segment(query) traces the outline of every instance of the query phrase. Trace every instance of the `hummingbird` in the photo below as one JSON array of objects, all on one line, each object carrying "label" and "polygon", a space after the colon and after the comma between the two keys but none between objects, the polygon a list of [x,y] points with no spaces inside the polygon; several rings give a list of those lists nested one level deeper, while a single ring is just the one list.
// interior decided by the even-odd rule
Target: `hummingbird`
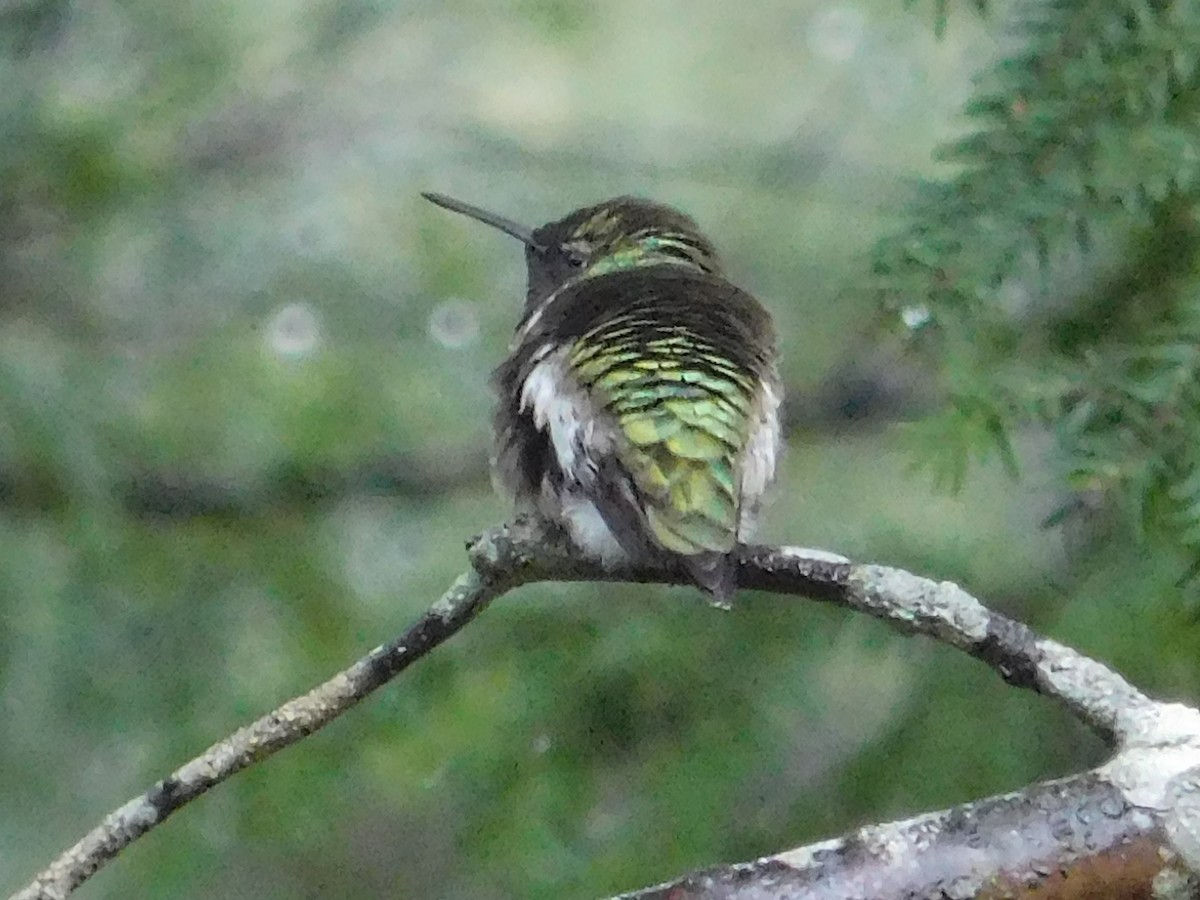
[{"label": "hummingbird", "polygon": [[492,378],[499,399],[494,420],[493,468],[498,486],[513,497],[519,510],[535,513],[563,527],[579,550],[607,567],[648,563],[679,568],[718,605],[727,608],[736,589],[736,545],[751,533],[780,455],[779,407],[782,395],[772,319],[758,300],[726,279],[715,247],[689,216],[669,206],[625,195],[579,209],[535,229],[438,193],[422,194],[434,204],[492,226],[523,242],[528,273],[525,305],[507,356]]}]

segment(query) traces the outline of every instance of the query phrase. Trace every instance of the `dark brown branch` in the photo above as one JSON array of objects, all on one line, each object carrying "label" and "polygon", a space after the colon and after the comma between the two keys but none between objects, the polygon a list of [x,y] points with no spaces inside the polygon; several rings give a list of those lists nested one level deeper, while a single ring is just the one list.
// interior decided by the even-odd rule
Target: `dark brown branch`
[{"label": "dark brown branch", "polygon": [[[1151,702],[1108,668],[990,611],[953,583],[933,581],[888,567],[855,565],[831,554],[792,548],[746,547],[739,550],[739,586],[784,594],[801,595],[836,603],[871,614],[907,633],[922,633],[958,647],[987,663],[1010,683],[1054,696],[1117,744],[1120,752],[1093,776],[1115,792],[1090,801],[1103,814],[1116,795],[1123,805],[1113,819],[1126,818],[1127,810],[1166,809],[1175,801],[1180,774],[1200,767],[1200,713],[1183,706]],[[44,871],[12,900],[63,898],[121,850],[186,803],[232,775],[323,727],[470,622],[490,601],[518,585],[532,581],[622,580],[649,583],[686,583],[681,574],[655,569],[608,571],[577,555],[564,539],[536,522],[520,520],[483,534],[469,545],[472,567],[402,637],[380,647],[328,681],[223,740],[114,812]],[[948,826],[965,816],[983,815],[982,827],[1014,800],[1002,798],[942,815],[950,849],[958,832]],[[832,844],[780,856],[777,860],[809,852],[815,862],[826,865]],[[1065,804],[1071,793],[1045,785],[1046,795],[1031,808],[1053,796]],[[909,829],[914,850],[920,847],[921,826]],[[1035,815],[1026,814],[1032,841],[1036,841]],[[1139,822],[1136,837],[1152,828]],[[736,867],[721,878],[738,877]]]},{"label": "dark brown branch", "polygon": [[[262,515],[277,510],[321,505],[359,494],[425,498],[488,484],[488,456],[477,445],[448,448],[442,453],[397,454],[365,458],[351,463],[328,467],[287,464],[257,477],[206,475],[191,471],[134,467],[114,477],[112,500],[132,516],[174,520],[202,517],[235,518]],[[783,411],[785,431],[789,433],[804,429],[837,430],[869,420],[891,420],[901,411],[911,413],[927,400],[928,389],[903,359],[873,357],[869,368],[853,360],[814,390],[790,389]],[[67,505],[73,487],[34,467],[0,467],[0,504],[25,509],[56,509]]]},{"label": "dark brown branch", "polygon": [[[436,457],[399,455],[367,460],[341,468],[314,468],[284,467],[255,480],[213,477],[168,471],[141,471],[119,479],[113,490],[113,500],[132,516],[168,519],[207,517],[231,518],[264,514],[278,509],[317,505],[360,494],[423,498],[469,487],[487,486],[488,467],[485,453],[461,449]],[[36,470],[0,469],[0,504],[29,509],[53,509],[66,505],[71,490]]]}]

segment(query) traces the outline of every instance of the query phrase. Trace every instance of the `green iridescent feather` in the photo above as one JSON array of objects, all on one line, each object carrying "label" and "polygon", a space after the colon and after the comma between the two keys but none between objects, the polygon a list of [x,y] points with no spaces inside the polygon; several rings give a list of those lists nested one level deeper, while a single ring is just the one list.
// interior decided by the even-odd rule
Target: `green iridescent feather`
[{"label": "green iridescent feather", "polygon": [[736,466],[750,430],[751,382],[695,335],[678,334],[656,340],[636,341],[637,327],[653,324],[615,318],[583,337],[570,356],[574,376],[602,401],[607,412],[614,418],[625,439],[617,455],[634,482],[642,502],[647,526],[662,548],[689,556],[707,551],[728,552],[736,543],[740,512]]}]

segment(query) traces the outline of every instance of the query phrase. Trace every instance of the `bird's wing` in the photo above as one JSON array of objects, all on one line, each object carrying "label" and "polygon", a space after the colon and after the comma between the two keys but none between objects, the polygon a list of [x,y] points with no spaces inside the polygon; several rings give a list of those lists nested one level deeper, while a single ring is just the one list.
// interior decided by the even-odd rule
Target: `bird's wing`
[{"label": "bird's wing", "polygon": [[575,296],[564,296],[561,309],[547,308],[501,373],[502,396],[520,395],[511,412],[525,414],[547,443],[546,460],[563,480],[581,486],[627,552],[636,558],[647,550],[676,554],[695,579],[721,602],[733,591],[733,563],[729,557],[774,465],[774,342],[769,322],[757,301],[720,279],[688,276],[666,265],[662,274],[643,271],[600,276],[580,285]]},{"label": "bird's wing", "polygon": [[624,439],[617,446],[617,456],[635,485],[645,524],[658,546],[686,556],[707,551],[729,552],[736,542],[740,505],[740,475],[738,461],[746,442],[753,391],[753,381],[706,347],[700,336],[681,330],[640,341],[634,334],[648,324],[632,313],[612,318],[574,347],[570,359],[572,373],[613,419]]},{"label": "bird's wing", "polygon": [[617,441],[617,456],[633,483],[645,529],[658,547],[686,556],[729,552],[738,540],[743,502],[743,466],[750,437],[760,425],[765,378],[773,378],[773,349],[755,335],[757,303],[727,283],[675,277],[628,282],[638,293],[607,309],[572,345],[567,358],[573,378],[615,423],[623,440]]}]

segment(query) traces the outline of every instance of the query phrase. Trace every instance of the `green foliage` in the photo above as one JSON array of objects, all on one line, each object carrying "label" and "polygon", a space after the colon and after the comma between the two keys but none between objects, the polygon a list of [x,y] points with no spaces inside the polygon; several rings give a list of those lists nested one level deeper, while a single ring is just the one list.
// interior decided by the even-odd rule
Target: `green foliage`
[{"label": "green foliage", "polygon": [[[945,411],[920,427],[931,469],[954,488],[962,485],[969,456],[987,456],[988,445],[1010,459],[1009,434],[1038,422],[1054,427],[1068,455],[1069,483],[1074,489],[1107,498],[1137,535],[1155,529],[1200,552],[1196,437],[1200,437],[1200,406],[1196,405],[1194,352],[1199,238],[1195,223],[1200,187],[1200,70],[1200,9],[1190,2],[1056,2],[1023,5],[1020,46],[979,78],[966,109],[972,132],[944,147],[940,156],[958,170],[951,178],[925,184],[912,207],[912,225],[879,245],[875,266],[885,301],[892,310],[920,305],[920,342],[944,367],[948,400]],[[1111,270],[1099,250],[1132,247],[1124,266]]]}]

